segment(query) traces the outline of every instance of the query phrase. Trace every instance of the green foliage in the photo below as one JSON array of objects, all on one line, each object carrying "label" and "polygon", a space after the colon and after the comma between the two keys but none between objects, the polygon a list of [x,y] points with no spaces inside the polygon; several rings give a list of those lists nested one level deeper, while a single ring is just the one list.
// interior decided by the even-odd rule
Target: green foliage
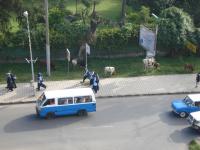
[{"label": "green foliage", "polygon": [[199,47],[200,47],[200,28],[196,28],[195,33],[195,38]]},{"label": "green foliage", "polygon": [[3,32],[7,32],[10,20],[11,17],[12,19],[12,12],[13,12],[17,13],[21,11],[21,0],[1,0],[0,3],[0,31]]},{"label": "green foliage", "polygon": [[175,7],[171,7],[169,8],[164,10],[161,15],[162,19],[159,21],[159,25],[158,40],[159,44],[163,46],[164,48],[169,49],[172,55],[176,54],[177,52],[183,48],[184,48],[185,44],[191,35],[194,31],[194,28],[193,23],[191,18],[188,14],[184,12],[180,9]]},{"label": "green foliage", "polygon": [[189,150],[200,150],[200,145],[194,140],[192,140],[189,144]]},{"label": "green foliage", "polygon": [[100,50],[106,52],[106,50],[109,56],[112,52],[119,52],[120,50],[125,48],[125,46],[127,46],[129,42],[132,42],[137,37],[138,33],[138,26],[132,26],[131,24],[127,24],[122,28],[121,29],[117,27],[113,28],[108,28],[102,29],[97,31],[97,41],[95,45],[95,49],[98,50]]},{"label": "green foliage", "polygon": [[[187,40],[192,42],[192,43],[200,45],[200,32],[198,28],[193,32],[194,28],[192,20],[189,15],[183,12],[184,11],[189,12],[195,20],[195,24],[198,25],[200,21],[199,16],[199,1],[186,1],[164,0],[126,0],[126,4],[128,5],[126,12],[127,24],[121,29],[118,28],[121,10],[122,0],[54,0],[49,0],[49,13],[50,41],[51,49],[56,51],[67,47],[74,51],[79,49],[80,43],[86,39],[86,34],[89,29],[88,25],[90,22],[90,15],[95,2],[96,10],[101,19],[105,21],[98,27],[97,38],[97,42],[92,46],[98,51],[110,55],[114,52],[119,53],[130,45],[134,47],[138,46],[138,37],[139,25],[142,24],[148,25],[148,27],[155,27],[157,22],[150,17],[151,12],[156,13],[161,18],[159,22],[159,32],[158,42],[161,47],[173,53],[180,52],[184,49],[185,43]],[[27,49],[28,47],[28,38],[26,32],[27,32],[26,19],[22,14],[24,10],[29,10],[29,19],[30,25],[32,46],[34,50],[41,50],[45,49],[45,34],[44,5],[43,1],[39,1],[31,0],[27,1],[23,0],[0,0],[0,29],[7,29],[5,30],[0,30],[0,47],[19,47]],[[76,1],[77,1],[77,15],[72,15],[76,8]],[[169,8],[169,7],[174,5],[183,8],[183,10],[173,7]],[[159,14],[164,8],[168,8],[161,13],[163,14]],[[11,16],[13,21],[9,21]],[[71,16],[73,20],[69,20]],[[82,11],[82,17],[81,14],[81,9]]]},{"label": "green foliage", "polygon": [[[88,68],[92,70],[94,70],[98,73],[100,77],[104,77],[104,73],[103,68],[109,64],[110,65],[116,67],[117,73],[114,77],[129,77],[134,76],[155,75],[178,74],[183,74],[188,73],[184,71],[184,65],[185,63],[189,63],[195,66],[195,68],[194,72],[197,72],[200,68],[200,61],[199,57],[185,57],[177,58],[161,57],[157,57],[157,60],[160,64],[160,69],[149,71],[144,71],[142,60],[144,56],[140,57],[132,57],[105,59],[107,58],[92,58],[88,57]],[[31,78],[31,74],[30,65],[25,62],[23,63],[16,63],[18,64],[12,63],[0,64],[0,83],[5,83],[5,73],[9,71],[7,70],[12,70],[12,72],[16,74],[17,78],[17,82],[29,82]],[[67,70],[67,62],[65,61],[55,61],[54,64],[55,64],[56,70],[51,72],[51,77],[46,80],[58,80],[77,79],[81,79],[83,74],[83,68],[77,67],[73,67],[70,62],[70,71],[68,75]],[[38,63],[34,64],[35,70],[36,73],[40,67],[40,71],[45,72],[46,68],[46,66],[41,67],[41,65],[39,68]],[[28,55],[28,50],[27,53]]]},{"label": "green foliage", "polygon": [[86,32],[87,32],[88,28],[89,27],[85,25],[81,22],[79,21],[68,24],[60,24],[55,30],[55,28],[50,30],[50,37],[51,45],[52,49],[57,50],[61,49],[65,49],[67,47],[73,49],[77,49],[79,48],[79,44],[84,40]]},{"label": "green foliage", "polygon": [[128,22],[133,22],[135,24],[142,24],[147,23],[150,19],[150,9],[148,7],[142,6],[139,12],[135,12],[131,11],[127,14],[127,19],[130,21]]},{"label": "green foliage", "polygon": [[8,47],[13,47],[13,46],[17,47],[24,46],[25,42],[26,42],[25,39],[26,38],[28,42],[28,38],[26,33],[22,31],[18,31],[18,32],[12,34],[12,36],[8,37],[7,38],[7,42],[10,42],[6,44],[10,46]]},{"label": "green foliage", "polygon": [[176,1],[176,6],[184,9],[184,11],[188,12],[192,17],[194,20],[195,25],[198,27],[200,27],[200,16],[199,18],[200,10],[200,1],[198,0],[187,0],[182,1]]},{"label": "green foliage", "polygon": [[146,5],[150,7],[151,11],[157,14],[158,14],[163,10],[167,8],[172,7],[175,2],[175,0],[150,0],[152,1],[146,0],[141,0],[141,4]]},{"label": "green foliage", "polygon": [[57,25],[66,23],[67,22],[66,18],[67,16],[72,14],[71,12],[64,9],[59,9],[61,8],[54,6],[56,7],[52,7],[49,11],[49,23],[50,27],[54,27],[53,28]]},{"label": "green foliage", "polygon": [[88,27],[85,25],[80,21],[70,22],[66,19],[68,15],[69,15],[73,14],[71,12],[64,9],[59,9],[59,7],[55,6],[56,7],[52,7],[49,12],[50,31],[50,36],[51,48],[55,50],[64,49],[67,47],[70,48],[74,49],[78,48],[79,44],[84,38]]}]

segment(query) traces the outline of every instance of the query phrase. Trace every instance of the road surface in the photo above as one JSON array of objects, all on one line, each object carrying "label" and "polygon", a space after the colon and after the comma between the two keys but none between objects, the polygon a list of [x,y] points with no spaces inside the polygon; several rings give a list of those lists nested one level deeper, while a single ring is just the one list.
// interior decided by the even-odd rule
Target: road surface
[{"label": "road surface", "polygon": [[170,149],[181,150],[188,149],[187,144],[193,139],[199,136],[199,133],[190,127],[185,119],[182,119],[172,114],[170,106],[172,99],[185,96],[185,95],[164,95],[162,96],[127,97],[103,99],[97,99],[97,112],[91,113],[86,117],[69,116],[65,117],[61,117],[51,120],[40,119],[35,116],[35,105],[33,104],[10,105],[0,106],[0,146],[2,150],[58,150],[62,149],[71,150],[149,150],[172,150]]}]

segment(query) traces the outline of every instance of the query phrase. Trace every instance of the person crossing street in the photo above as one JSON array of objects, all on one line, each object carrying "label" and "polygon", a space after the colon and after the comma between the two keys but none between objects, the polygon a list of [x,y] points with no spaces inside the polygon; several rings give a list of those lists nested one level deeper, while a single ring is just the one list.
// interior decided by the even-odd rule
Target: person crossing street
[{"label": "person crossing street", "polygon": [[97,93],[97,92],[99,89],[99,77],[97,73],[94,73],[92,77],[93,78],[92,83],[93,81],[92,86],[92,88],[95,93]]},{"label": "person crossing street", "polygon": [[42,82],[44,81],[43,78],[42,73],[39,72],[37,77],[38,85],[37,90],[40,91],[40,87],[44,87],[42,88],[46,89],[46,85]]}]

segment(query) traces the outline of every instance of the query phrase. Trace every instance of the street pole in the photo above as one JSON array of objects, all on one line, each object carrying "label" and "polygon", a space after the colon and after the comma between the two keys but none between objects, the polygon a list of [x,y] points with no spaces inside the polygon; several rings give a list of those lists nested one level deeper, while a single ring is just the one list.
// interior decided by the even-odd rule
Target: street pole
[{"label": "street pole", "polygon": [[[157,42],[158,28],[158,24],[156,24],[156,29],[155,33],[156,33],[155,46],[155,54],[157,50]],[[156,14],[152,13],[152,16],[157,20],[159,20],[159,18]]]},{"label": "street pole", "polygon": [[69,73],[69,60],[68,62],[68,75]]},{"label": "street pole", "polygon": [[87,70],[87,42],[85,45],[85,52],[86,62],[85,67]]},{"label": "street pole", "polygon": [[32,82],[36,81],[34,79],[34,69],[33,65],[32,52],[31,41],[30,34],[29,21],[28,17],[28,13],[26,10],[24,13],[25,18],[26,16],[27,22],[28,36],[29,42],[30,56],[31,67],[32,73]]},{"label": "street pole", "polygon": [[50,49],[49,34],[49,27],[48,12],[48,0],[45,0],[45,16],[46,30],[46,57],[47,71],[47,75],[50,76],[51,74],[50,68],[51,70],[50,65]]},{"label": "street pole", "polygon": [[158,34],[158,23],[156,26],[156,32],[155,30],[156,35],[155,44],[155,53],[156,55],[157,47],[157,40],[158,36],[157,38]]}]

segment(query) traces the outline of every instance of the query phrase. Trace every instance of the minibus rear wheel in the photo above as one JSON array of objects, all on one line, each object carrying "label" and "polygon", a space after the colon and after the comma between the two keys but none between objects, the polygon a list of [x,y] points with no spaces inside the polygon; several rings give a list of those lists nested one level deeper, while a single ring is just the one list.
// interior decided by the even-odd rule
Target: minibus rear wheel
[{"label": "minibus rear wheel", "polygon": [[87,111],[85,110],[79,110],[78,112],[78,116],[87,116]]},{"label": "minibus rear wheel", "polygon": [[47,112],[46,119],[53,119],[55,116],[56,115],[52,112],[48,113]]}]

